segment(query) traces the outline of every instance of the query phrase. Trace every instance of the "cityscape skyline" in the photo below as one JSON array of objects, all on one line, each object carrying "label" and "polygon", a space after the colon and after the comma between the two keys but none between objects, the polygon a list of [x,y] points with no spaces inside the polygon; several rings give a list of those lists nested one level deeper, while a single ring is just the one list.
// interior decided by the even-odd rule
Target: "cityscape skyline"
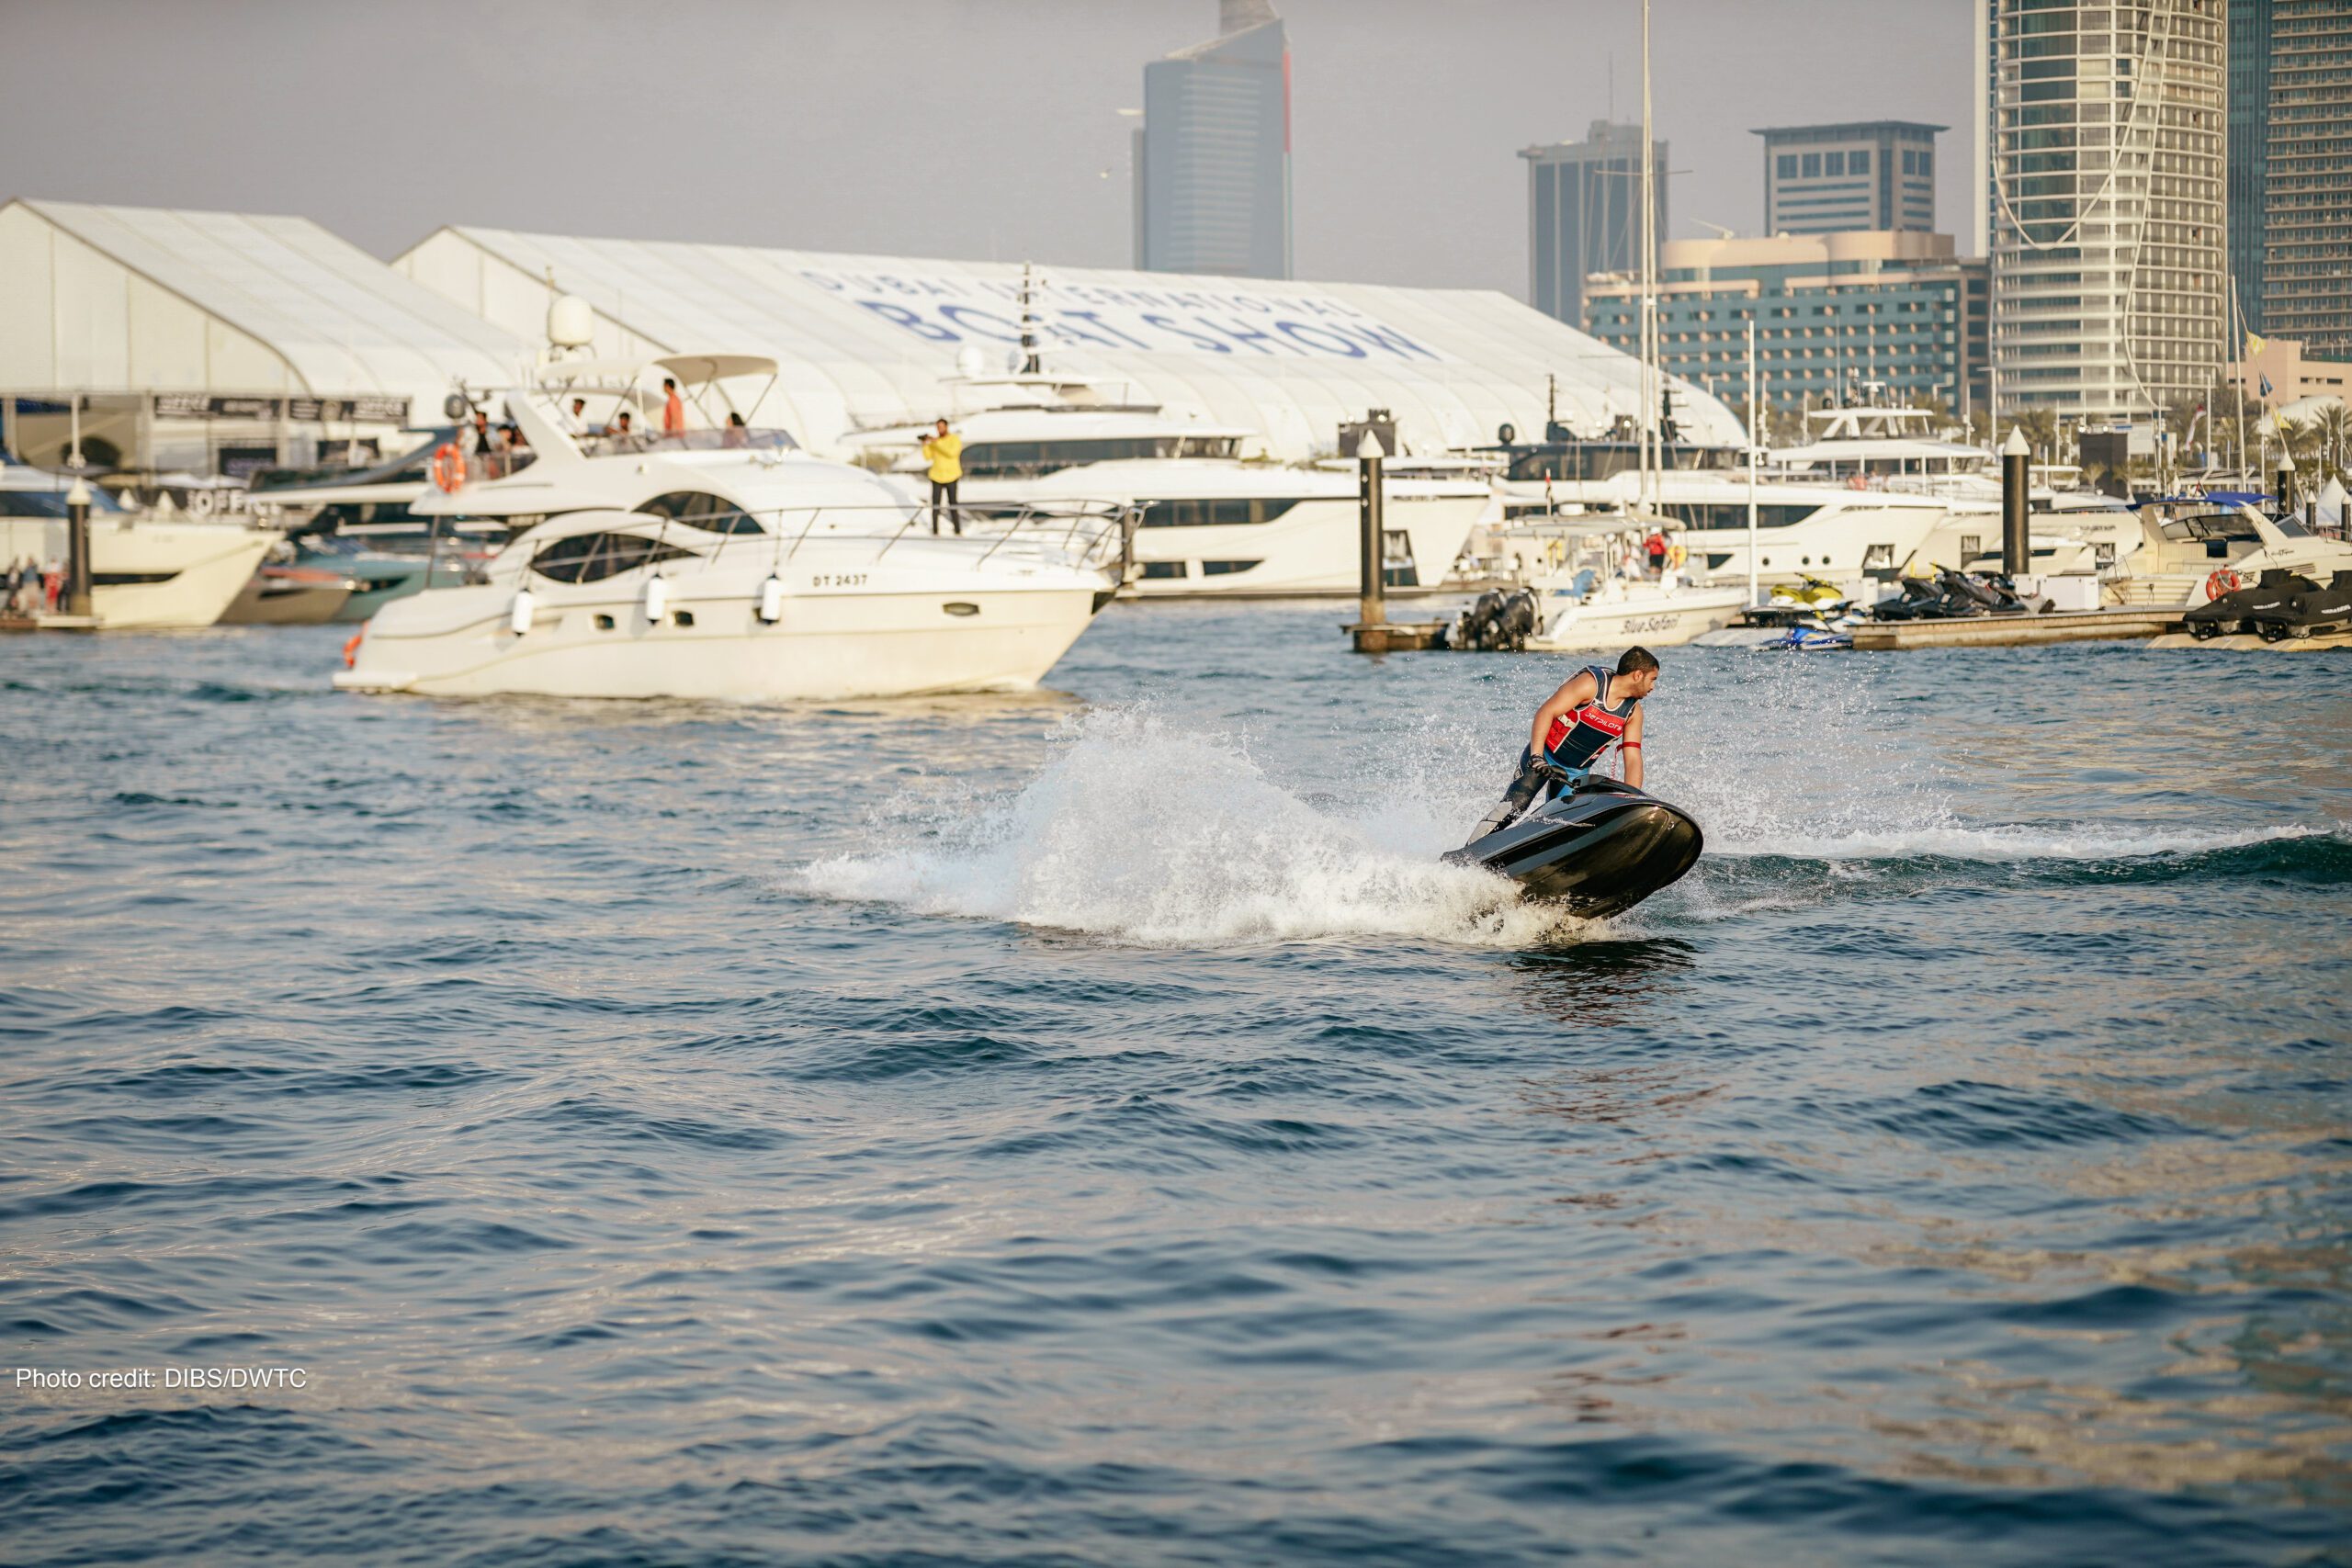
[{"label": "cityscape skyline", "polygon": [[[1213,35],[1215,0],[1104,8],[1056,1],[1014,8],[959,0],[915,0],[853,14],[817,6],[680,5],[653,29],[633,7],[520,1],[491,11],[423,0],[392,29],[368,14],[252,0],[191,28],[185,8],[142,0],[92,10],[51,0],[18,0],[0,78],[32,121],[62,124],[91,103],[133,97],[176,131],[160,140],[121,117],[79,115],[75,138],[0,145],[0,195],[305,215],[387,258],[448,221],[646,238],[1101,266],[1133,265],[1131,143],[1146,65]],[[1278,5],[1295,59],[1295,276],[1492,289],[1527,299],[1528,241],[1521,147],[1575,139],[1592,119],[1634,115],[1638,102],[1639,6],[1629,0],[1449,7],[1289,0]],[[1675,141],[1670,239],[1761,223],[1750,128],[1792,118],[1785,89],[1835,39],[1856,119],[1899,112],[1957,124],[1967,105],[1970,0],[1928,0],[1901,9],[1836,0],[1808,7],[1802,22],[1728,0],[1688,0],[1657,7],[1656,64],[1658,134]],[[590,111],[597,93],[650,93],[639,120]],[[1966,159],[1949,158],[1938,175],[1942,207],[1964,198]],[[1376,87],[1409,60],[1410,114]],[[911,88],[876,116],[877,82]],[[673,82],[695,85],[672,108],[662,96]],[[227,89],[257,79],[267,94]]]}]

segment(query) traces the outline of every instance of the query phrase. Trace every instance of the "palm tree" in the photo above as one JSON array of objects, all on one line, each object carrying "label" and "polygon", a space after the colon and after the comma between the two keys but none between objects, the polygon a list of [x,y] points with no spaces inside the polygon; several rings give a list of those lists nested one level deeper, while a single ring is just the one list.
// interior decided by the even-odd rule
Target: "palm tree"
[{"label": "palm tree", "polygon": [[2312,423],[2318,440],[2318,457],[2322,471],[2322,484],[2328,479],[2344,479],[2352,462],[2352,412],[2341,400],[2322,405]]},{"label": "palm tree", "polygon": [[2044,461],[2055,461],[2058,438],[2057,418],[2054,411],[2047,408],[2033,408],[2018,414],[2013,422],[2017,427],[2023,430],[2038,458]]}]

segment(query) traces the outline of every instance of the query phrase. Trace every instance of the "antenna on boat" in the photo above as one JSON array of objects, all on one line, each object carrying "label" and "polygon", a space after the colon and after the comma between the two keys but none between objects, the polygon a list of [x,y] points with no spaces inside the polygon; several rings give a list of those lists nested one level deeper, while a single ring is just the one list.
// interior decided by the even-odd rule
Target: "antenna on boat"
[{"label": "antenna on boat", "polygon": [[1041,373],[1041,359],[1034,304],[1032,266],[1024,262],[1020,294],[1021,316],[1021,374],[1033,376]]}]

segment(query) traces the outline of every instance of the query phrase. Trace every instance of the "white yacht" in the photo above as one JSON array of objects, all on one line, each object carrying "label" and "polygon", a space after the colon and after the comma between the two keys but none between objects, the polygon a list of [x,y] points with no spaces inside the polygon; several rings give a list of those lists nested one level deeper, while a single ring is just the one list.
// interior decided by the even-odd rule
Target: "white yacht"
[{"label": "white yacht", "polygon": [[2336,570],[2352,570],[2352,544],[2314,535],[2292,518],[2270,518],[2254,506],[2240,503],[2224,507],[2151,505],[2142,511],[2148,541],[2124,571],[2109,576],[2109,596],[2133,605],[2195,607],[2238,585],[2255,581],[2265,569],[2285,569],[2324,583]]},{"label": "white yacht", "polygon": [[[1354,594],[1361,590],[1359,482],[1345,473],[1228,459],[1174,458],[1097,463],[1046,475],[1020,486],[1019,498],[1027,503],[1065,506],[1082,502],[1133,506],[1141,514],[1135,545],[1137,594],[1148,597],[1212,595],[1272,597]],[[1384,479],[1385,569],[1391,588],[1435,587],[1445,579],[1492,497],[1486,482],[1467,478]]]},{"label": "white yacht", "polygon": [[[1013,520],[985,534],[933,536],[927,510],[892,479],[800,454],[787,434],[752,423],[729,399],[725,383],[777,373],[775,361],[753,355],[669,355],[645,363],[571,360],[548,366],[533,389],[506,397],[505,412],[538,456],[522,471],[426,498],[412,508],[422,515],[498,524],[517,530],[475,581],[386,604],[365,628],[335,683],[348,690],[786,701],[1035,687],[1117,590],[1132,518],[1097,509]],[[674,378],[695,408],[686,430],[647,436],[618,432],[622,412],[640,429],[659,423],[659,406],[640,382]],[[575,432],[560,409],[574,394],[590,396],[597,434]]]},{"label": "white yacht", "polygon": [[[1259,433],[1174,416],[1125,392],[1107,397],[1096,382],[1027,371],[994,378],[966,377],[946,383],[956,405],[989,397],[990,405],[951,418],[962,443],[960,502],[971,518],[1090,502],[1140,510],[1137,593],[1148,596],[1288,596],[1353,593],[1360,589],[1359,507],[1353,465],[1294,468],[1265,461]],[[1493,496],[1484,466],[1471,460],[1434,461],[1424,468],[1404,458],[1385,478],[1386,566],[1391,587],[1434,587],[1446,577]],[[926,423],[861,431],[845,443],[862,462],[921,481]]]},{"label": "white yacht", "polygon": [[[243,517],[159,517],[128,510],[98,485],[91,483],[88,524],[93,615],[100,629],[191,629],[215,626],[245,587],[267,551],[282,536],[275,531],[248,525]],[[66,500],[73,478],[12,462],[0,462],[0,567],[25,560],[43,569],[64,564],[69,547]]]}]

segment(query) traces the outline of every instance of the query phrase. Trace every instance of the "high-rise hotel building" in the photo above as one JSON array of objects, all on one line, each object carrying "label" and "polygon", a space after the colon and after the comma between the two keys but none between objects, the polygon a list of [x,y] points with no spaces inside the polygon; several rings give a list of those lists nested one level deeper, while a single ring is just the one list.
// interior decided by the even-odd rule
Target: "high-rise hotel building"
[{"label": "high-rise hotel building", "polygon": [[1994,398],[2004,413],[2041,406],[2073,421],[2143,420],[2207,395],[2225,358],[2227,278],[2225,63],[2228,0],[1988,0]]},{"label": "high-rise hotel building", "polygon": [[2259,327],[2266,333],[2300,340],[2312,358],[2352,361],[2352,0],[2276,0],[2266,17],[2268,75],[2263,107],[2268,137],[2256,154],[2264,158]]}]

